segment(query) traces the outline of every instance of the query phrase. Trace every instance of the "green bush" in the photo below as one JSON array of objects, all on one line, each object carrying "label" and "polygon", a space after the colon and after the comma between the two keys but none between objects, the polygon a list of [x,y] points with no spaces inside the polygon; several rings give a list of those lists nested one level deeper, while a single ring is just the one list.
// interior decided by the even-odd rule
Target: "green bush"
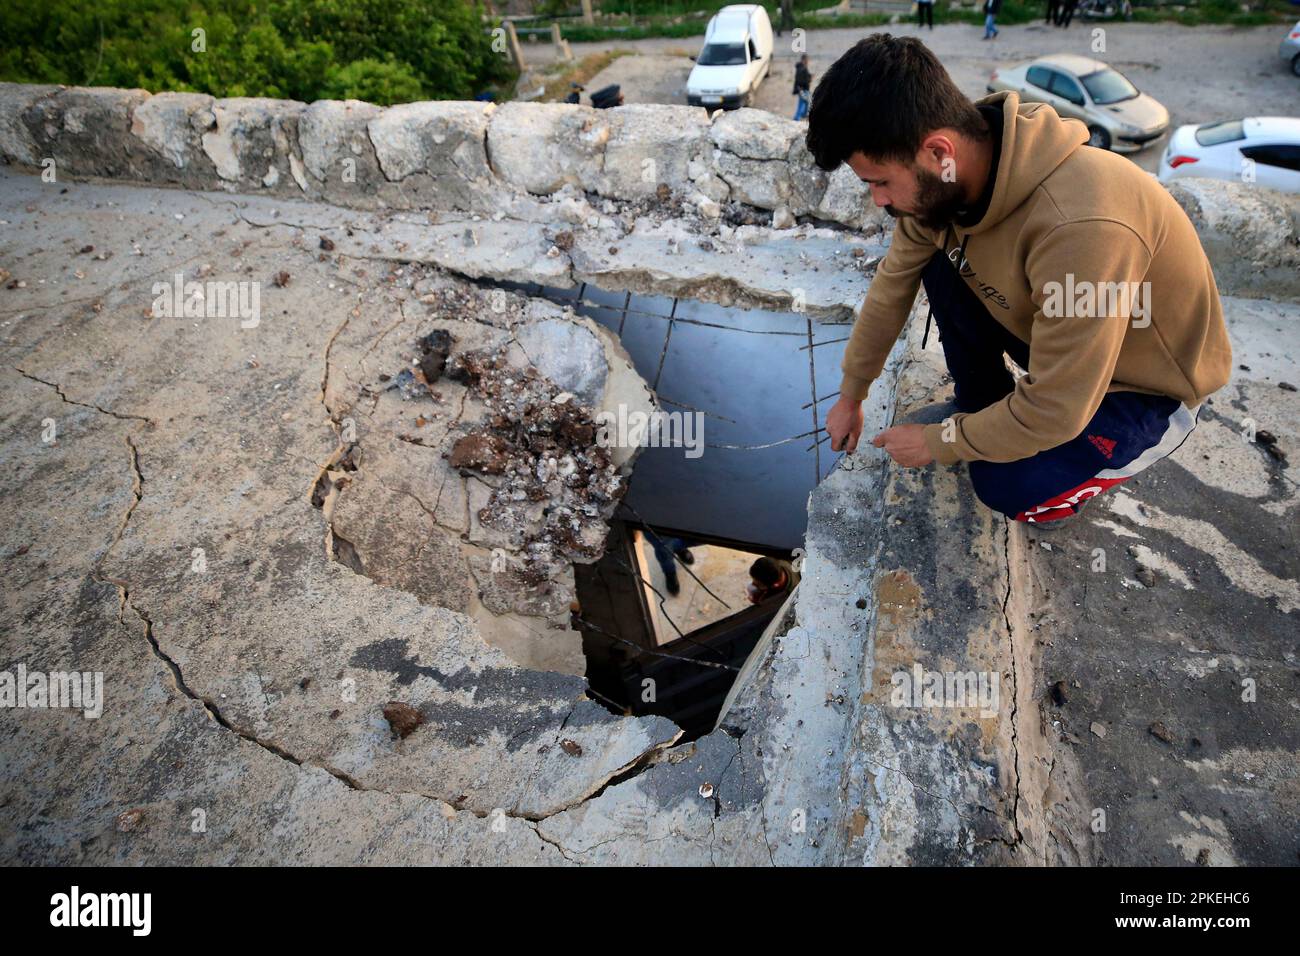
[{"label": "green bush", "polygon": [[479,0],[93,0],[3,0],[0,4],[0,80],[206,92],[216,96],[273,96],[307,101],[342,92],[391,103],[408,98],[471,98],[487,87],[510,81],[512,71],[503,55],[493,52]]},{"label": "green bush", "polygon": [[325,84],[324,95],[332,99],[356,99],[380,105],[417,101],[425,98],[421,82],[408,65],[391,60],[382,61],[372,58],[364,58],[353,62],[343,67],[331,69]]}]

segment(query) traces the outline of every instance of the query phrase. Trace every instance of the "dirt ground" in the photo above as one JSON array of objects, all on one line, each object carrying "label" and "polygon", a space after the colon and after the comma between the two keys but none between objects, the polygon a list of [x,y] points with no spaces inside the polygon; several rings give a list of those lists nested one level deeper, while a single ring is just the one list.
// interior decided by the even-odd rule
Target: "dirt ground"
[{"label": "dirt ground", "polygon": [[[1067,31],[1036,24],[1004,27],[995,41],[981,42],[981,28],[966,24],[950,24],[923,31],[925,42],[934,49],[961,88],[972,97],[983,95],[992,70],[1051,53],[1074,53],[1098,58],[1124,73],[1139,89],[1155,97],[1170,110],[1174,126],[1249,115],[1296,115],[1300,102],[1300,83],[1276,52],[1285,29],[1277,26],[1246,28],[1207,26],[1191,28],[1173,24],[1108,24],[1075,23]],[[590,81],[588,91],[612,83],[621,84],[627,103],[683,103],[686,80],[693,64],[688,56],[699,51],[699,37],[571,45],[576,57],[605,49],[632,49],[641,56],[621,57]],[[789,34],[777,38],[776,57],[770,76],[760,87],[756,106],[782,115],[793,115],[792,81],[795,58]],[[839,55],[871,30],[811,30],[804,35],[815,81]],[[1167,137],[1131,157],[1144,169],[1155,171]],[[917,35],[918,27],[910,23],[884,28],[898,35]],[[1093,49],[1094,42],[1104,42],[1104,52]],[[541,47],[530,56],[546,57]]]}]

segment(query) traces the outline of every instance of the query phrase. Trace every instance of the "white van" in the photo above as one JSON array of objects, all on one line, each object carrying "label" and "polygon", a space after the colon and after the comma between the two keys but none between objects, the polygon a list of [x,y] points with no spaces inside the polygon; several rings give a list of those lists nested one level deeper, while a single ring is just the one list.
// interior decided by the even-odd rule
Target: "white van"
[{"label": "white van", "polygon": [[766,9],[758,4],[724,6],[710,21],[706,29],[705,42],[687,81],[687,99],[689,105],[715,109],[734,109],[752,104],[757,87],[770,71],[773,49],[773,32]]}]

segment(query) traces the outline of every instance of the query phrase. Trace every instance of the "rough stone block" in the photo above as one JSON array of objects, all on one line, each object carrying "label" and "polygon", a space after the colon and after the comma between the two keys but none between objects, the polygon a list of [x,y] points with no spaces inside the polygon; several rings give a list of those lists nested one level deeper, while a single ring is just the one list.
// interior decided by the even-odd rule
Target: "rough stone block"
[{"label": "rough stone block", "polygon": [[167,162],[158,174],[166,180],[197,188],[212,188],[216,170],[203,149],[201,135],[212,123],[214,98],[203,94],[166,92],[151,96],[136,106],[132,115],[131,134]]},{"label": "rough stone block", "polygon": [[50,97],[59,91],[60,87],[49,85],[30,85],[11,83],[0,83],[0,155],[11,161],[33,166],[38,165],[40,160],[35,139],[22,120],[23,114],[38,101]]},{"label": "rough stone block", "polygon": [[492,205],[496,183],[488,160],[486,142],[489,118],[494,108],[492,104],[456,102],[420,102],[392,107],[381,112],[370,121],[368,129],[383,176],[390,182],[401,184],[401,192],[408,205],[428,204],[443,208],[474,209]]},{"label": "rough stone block", "polygon": [[133,110],[150,97],[144,90],[124,90],[101,88],[68,88],[34,101],[21,112],[21,120],[36,147],[39,158],[53,158],[58,172],[132,180],[152,171],[150,159],[156,154],[130,134]]},{"label": "rough stone block", "polygon": [[214,101],[212,108],[212,123],[202,135],[202,148],[215,167],[218,176],[226,188],[239,191],[259,191],[263,189],[284,193],[299,193],[306,189],[305,172],[297,144],[299,119],[306,107],[300,102],[260,98],[233,98]]},{"label": "rough stone block", "polygon": [[708,137],[709,126],[704,111],[678,106],[639,104],[624,106],[614,112],[615,124],[605,150],[604,175],[597,191],[612,198],[632,199],[653,197],[661,184],[678,192],[690,187],[692,166],[704,175],[708,169],[699,162],[711,148]]},{"label": "rough stone block", "polygon": [[1300,199],[1251,184],[1204,179],[1181,179],[1170,183],[1169,192],[1187,213],[1198,233],[1215,272],[1221,291],[1248,296],[1278,296],[1290,299],[1300,298]]},{"label": "rough stone block", "polygon": [[587,107],[559,104],[507,103],[494,112],[488,131],[487,144],[491,163],[498,175],[516,187],[535,194],[549,194],[569,183],[588,191],[595,191],[601,182],[605,163],[605,148],[611,137],[614,121],[609,114],[617,111],[600,111]]},{"label": "rough stone block", "polygon": [[386,182],[370,139],[369,123],[384,113],[380,107],[355,100],[322,100],[310,104],[299,119],[298,132],[304,166],[309,174],[309,189],[332,201],[345,205],[367,207],[373,205]]}]

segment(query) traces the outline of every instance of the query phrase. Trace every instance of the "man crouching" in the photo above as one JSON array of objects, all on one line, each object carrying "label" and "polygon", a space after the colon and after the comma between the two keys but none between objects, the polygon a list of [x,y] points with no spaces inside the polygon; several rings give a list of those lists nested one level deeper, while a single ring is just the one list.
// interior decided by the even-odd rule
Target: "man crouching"
[{"label": "man crouching", "polygon": [[[955,390],[950,415],[928,424],[896,424],[871,439],[902,466],[967,463],[976,495],[988,506],[1017,520],[1042,523],[1070,517],[1087,501],[1172,453],[1195,427],[1200,404],[1229,380],[1232,356],[1215,280],[1192,223],[1171,195],[1151,176],[1115,153],[1085,146],[1089,132],[1077,119],[1063,119],[1047,104],[1021,103],[1016,92],[997,92],[973,103],[960,92],[937,59],[918,39],[876,34],[857,43],[826,72],[812,99],[806,144],[820,168],[830,171],[845,162],[870,188],[873,201],[899,220],[857,318],[843,359],[841,394],[825,420],[834,450],[855,451],[863,428],[862,402],[904,325],[920,284],[924,287]],[[1015,380],[1003,353],[1028,373]]]}]

